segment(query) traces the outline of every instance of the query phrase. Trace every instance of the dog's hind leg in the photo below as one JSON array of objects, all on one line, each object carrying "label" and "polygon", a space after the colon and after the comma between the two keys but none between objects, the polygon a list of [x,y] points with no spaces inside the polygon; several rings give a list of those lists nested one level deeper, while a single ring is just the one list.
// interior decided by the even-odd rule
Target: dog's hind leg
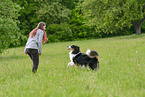
[{"label": "dog's hind leg", "polygon": [[99,62],[97,62],[97,71],[99,68]]},{"label": "dog's hind leg", "polygon": [[85,68],[85,65],[82,65],[81,68]]}]

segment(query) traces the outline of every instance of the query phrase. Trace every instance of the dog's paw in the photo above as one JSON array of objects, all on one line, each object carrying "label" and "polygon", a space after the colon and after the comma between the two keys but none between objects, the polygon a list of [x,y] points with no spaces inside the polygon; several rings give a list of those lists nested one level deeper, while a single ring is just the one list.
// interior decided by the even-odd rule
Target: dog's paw
[{"label": "dog's paw", "polygon": [[73,66],[74,64],[74,62],[69,62],[67,68],[69,66]]},{"label": "dog's paw", "polygon": [[85,65],[82,65],[81,68],[85,68]]}]

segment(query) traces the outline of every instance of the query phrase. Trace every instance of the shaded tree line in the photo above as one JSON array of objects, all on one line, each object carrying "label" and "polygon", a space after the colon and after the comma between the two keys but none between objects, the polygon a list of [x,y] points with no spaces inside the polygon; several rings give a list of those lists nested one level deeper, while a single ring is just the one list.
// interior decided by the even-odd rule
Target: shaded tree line
[{"label": "shaded tree line", "polygon": [[1,38],[0,45],[0,52],[2,52],[5,48],[25,45],[26,42],[28,38],[30,31],[36,27],[38,23],[42,21],[46,23],[47,26],[46,31],[48,35],[48,42],[69,41],[81,39],[99,38],[120,35],[126,35],[134,33],[139,34],[141,34],[141,28],[143,32],[145,30],[145,26],[144,22],[145,18],[145,0],[119,0],[121,1],[115,0],[60,0],[0,0],[0,40]]}]

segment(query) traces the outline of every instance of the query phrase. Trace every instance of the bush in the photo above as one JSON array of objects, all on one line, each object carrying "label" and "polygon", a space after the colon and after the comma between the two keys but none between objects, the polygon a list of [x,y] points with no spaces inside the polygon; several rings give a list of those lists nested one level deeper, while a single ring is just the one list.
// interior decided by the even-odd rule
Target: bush
[{"label": "bush", "polygon": [[1,39],[0,44],[0,53],[5,49],[9,47],[11,45],[15,46],[20,44],[21,43],[17,40],[19,40],[17,36],[21,34],[18,34],[19,29],[18,28],[16,23],[11,19],[4,18],[0,18],[0,25],[1,23],[0,28],[0,41]]},{"label": "bush", "polygon": [[72,35],[73,37],[72,32],[68,24],[66,23],[62,23],[60,24],[52,24],[48,27],[46,31],[48,34],[48,42],[52,42],[65,41],[69,41],[73,40]]},{"label": "bush", "polygon": [[17,20],[19,15],[19,11],[21,8],[20,6],[14,3],[10,0],[1,0],[0,7],[2,11],[0,11],[0,41],[1,39],[0,44],[0,53],[4,51],[3,50],[7,48],[21,45],[21,42],[25,40],[26,39],[20,32],[20,30],[18,26],[17,25],[19,21]]}]

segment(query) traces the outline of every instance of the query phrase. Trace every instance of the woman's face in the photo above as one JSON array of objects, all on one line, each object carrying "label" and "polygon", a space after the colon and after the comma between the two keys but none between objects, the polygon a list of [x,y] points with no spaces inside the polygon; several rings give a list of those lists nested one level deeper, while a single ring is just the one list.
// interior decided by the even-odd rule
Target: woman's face
[{"label": "woman's face", "polygon": [[46,30],[46,26],[47,25],[43,26],[43,30]]}]

